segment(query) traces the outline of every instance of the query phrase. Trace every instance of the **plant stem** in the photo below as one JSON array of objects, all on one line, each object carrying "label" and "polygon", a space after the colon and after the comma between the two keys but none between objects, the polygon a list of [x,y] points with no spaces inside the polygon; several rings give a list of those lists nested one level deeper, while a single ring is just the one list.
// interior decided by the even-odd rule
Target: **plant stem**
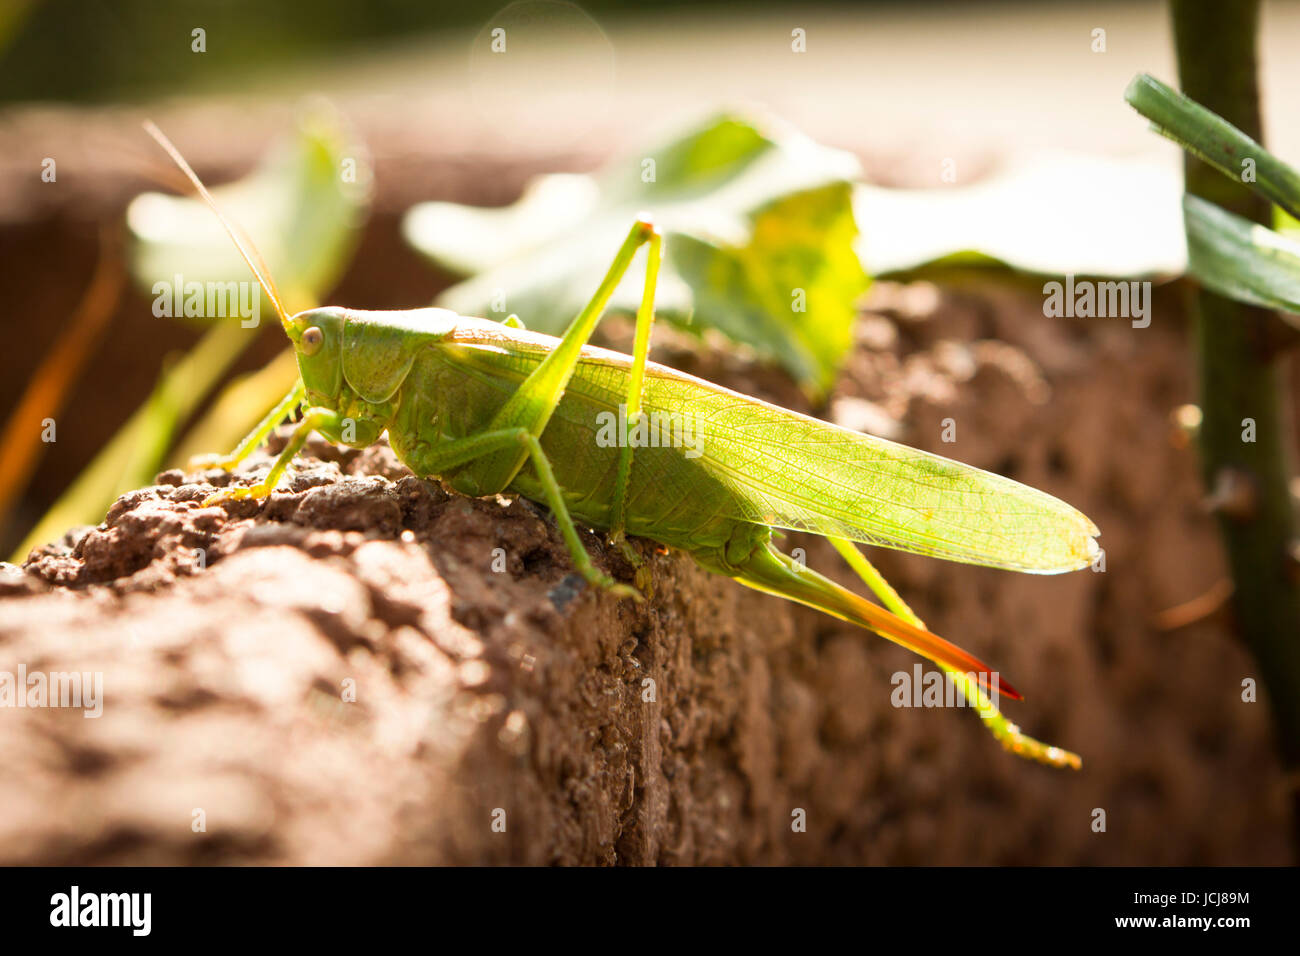
[{"label": "plant stem", "polygon": [[[1235,588],[1234,606],[1240,631],[1256,660],[1271,702],[1284,764],[1292,774],[1300,770],[1300,576],[1288,550],[1295,538],[1295,521],[1288,490],[1288,430],[1280,399],[1282,379],[1273,349],[1275,316],[1265,310],[1241,304],[1204,289],[1195,294],[1193,316],[1203,419],[1199,439],[1204,480],[1209,489],[1226,489],[1233,480],[1249,489],[1245,507],[1220,509],[1218,517]],[[1178,67],[1182,91],[1256,140],[1262,142],[1255,47],[1259,12],[1258,0],[1227,4],[1208,0],[1172,0],[1172,11]],[[1239,182],[1228,178],[1190,154],[1185,159],[1186,191],[1263,225],[1270,221],[1270,206]],[[1243,441],[1244,419],[1254,419],[1255,441]],[[1300,787],[1291,793],[1296,818],[1300,820]]]},{"label": "plant stem", "polygon": [[251,344],[256,334],[242,328],[238,321],[217,320],[194,347],[163,374],[150,397],[115,434],[26,537],[10,560],[22,564],[32,550],[58,538],[68,528],[99,521],[119,494],[151,482],[177,427],[186,419],[243,351]]}]

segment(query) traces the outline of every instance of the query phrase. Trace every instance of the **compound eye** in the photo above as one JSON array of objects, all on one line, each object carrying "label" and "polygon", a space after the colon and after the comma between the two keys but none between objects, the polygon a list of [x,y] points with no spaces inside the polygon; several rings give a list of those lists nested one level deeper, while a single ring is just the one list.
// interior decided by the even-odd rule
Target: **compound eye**
[{"label": "compound eye", "polygon": [[300,341],[302,352],[309,357],[319,351],[323,344],[324,337],[320,327],[311,326],[302,333]]}]

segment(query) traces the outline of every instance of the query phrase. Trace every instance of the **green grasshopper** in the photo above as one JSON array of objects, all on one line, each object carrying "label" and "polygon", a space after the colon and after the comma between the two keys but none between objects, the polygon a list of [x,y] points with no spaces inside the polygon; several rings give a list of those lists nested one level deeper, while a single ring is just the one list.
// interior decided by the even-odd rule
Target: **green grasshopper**
[{"label": "green grasshopper", "polygon": [[[275,426],[302,405],[302,417],[265,478],[252,486],[226,488],[204,502],[268,497],[313,430],[333,442],[364,448],[386,432],[394,452],[417,476],[440,479],[460,494],[479,497],[513,492],[550,507],[577,571],[591,584],[640,601],[638,590],[597,570],[576,532],[575,521],[604,532],[637,564],[625,536],[639,536],[688,553],[706,569],[875,632],[960,675],[994,692],[1020,699],[1020,694],[981,660],[927,630],[850,542],[872,544],[960,562],[1038,573],[1057,573],[1087,567],[1097,553],[1097,528],[1086,516],[1052,496],[992,473],[795,413],[647,360],[663,241],[648,215],[634,223],[596,292],[560,338],[529,332],[514,316],[502,323],[434,308],[368,312],[329,306],[287,315],[263,260],[221,213],[203,184],[163,133],[148,122],[146,128],[184,172],[224,227],[274,308],[296,353],[301,380],[220,466],[231,469],[263,442]],[[828,538],[895,614],[848,590],[773,547],[773,528],[808,531]],[[647,267],[631,356],[586,344],[641,246],[647,246]],[[665,417],[690,426],[691,444],[646,442],[624,433]],[[1006,723],[1003,744],[1049,762],[1061,762],[1062,751],[1043,747]],[[622,429],[613,441],[599,441],[614,416]]]}]

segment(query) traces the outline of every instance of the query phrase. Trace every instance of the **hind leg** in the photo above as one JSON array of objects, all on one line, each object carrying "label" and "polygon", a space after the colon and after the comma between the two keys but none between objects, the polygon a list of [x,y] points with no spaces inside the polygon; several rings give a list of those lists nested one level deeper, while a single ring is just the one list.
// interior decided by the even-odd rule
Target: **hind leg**
[{"label": "hind leg", "polygon": [[[1020,756],[1055,767],[1081,769],[1081,759],[1077,754],[1046,744],[1021,732],[1018,726],[1005,718],[979,681],[973,680],[968,674],[950,666],[939,664],[962,692],[969,705],[983,718],[986,727],[1004,748]],[[855,572],[890,611],[918,628],[925,628],[924,624],[853,542],[831,536],[830,542]]]}]

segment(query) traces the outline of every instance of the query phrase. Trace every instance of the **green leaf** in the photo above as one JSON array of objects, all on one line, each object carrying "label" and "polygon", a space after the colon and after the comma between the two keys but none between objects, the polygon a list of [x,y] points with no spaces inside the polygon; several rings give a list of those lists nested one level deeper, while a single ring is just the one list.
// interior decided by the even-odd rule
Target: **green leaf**
[{"label": "green leaf", "polygon": [[[852,249],[858,231],[852,215],[851,183],[859,171],[854,157],[821,146],[772,121],[726,114],[665,143],[635,151],[593,175],[547,175],[532,182],[516,205],[501,209],[482,209],[447,203],[424,203],[409,210],[403,228],[410,243],[442,268],[473,276],[443,293],[437,304],[465,314],[502,318],[517,312],[529,328],[558,335],[591,296],[638,213],[649,212],[665,234],[665,260],[656,301],[658,316],[695,331],[714,328],[782,363],[812,392],[827,389],[849,347],[856,300],[869,283]],[[610,309],[632,315],[640,298],[645,266],[638,260],[615,292]]]},{"label": "green leaf", "polygon": [[1188,239],[1189,272],[1206,286],[1224,296],[1258,306],[1281,310],[1283,319],[1300,328],[1296,313],[1300,313],[1300,243],[1189,194],[1183,202]]},{"label": "green leaf", "polygon": [[[1217,169],[1230,179],[1241,182],[1283,208],[1293,216],[1300,216],[1300,174],[1272,154],[1259,143],[1217,115],[1148,74],[1138,74],[1125,91],[1125,99],[1143,116],[1151,121],[1153,129]],[[1252,178],[1243,178],[1246,168],[1251,168]],[[1252,161],[1250,167],[1242,166],[1245,160]]]},{"label": "green leaf", "polygon": [[866,268],[872,275],[883,276],[945,266],[1004,266],[1035,275],[1085,275],[1138,276],[1182,273],[1185,263],[1185,244],[1179,211],[1182,183],[1174,170],[1156,161],[1133,159],[1114,160],[1052,149],[1016,159],[993,176],[966,186],[903,190],[864,185],[858,188],[854,205],[864,233],[858,245]]},{"label": "green leaf", "polygon": [[[851,204],[851,186],[844,182],[792,195],[763,209],[755,220],[750,243],[742,247],[709,242],[681,233],[669,249],[669,264],[692,289],[696,314],[712,316],[711,324],[735,341],[785,343],[781,360],[799,381],[826,387],[826,374],[833,375],[852,346],[853,303],[863,291],[862,270],[852,246],[858,231]],[[801,294],[797,318],[814,317],[813,321],[791,321],[794,294]]]}]

